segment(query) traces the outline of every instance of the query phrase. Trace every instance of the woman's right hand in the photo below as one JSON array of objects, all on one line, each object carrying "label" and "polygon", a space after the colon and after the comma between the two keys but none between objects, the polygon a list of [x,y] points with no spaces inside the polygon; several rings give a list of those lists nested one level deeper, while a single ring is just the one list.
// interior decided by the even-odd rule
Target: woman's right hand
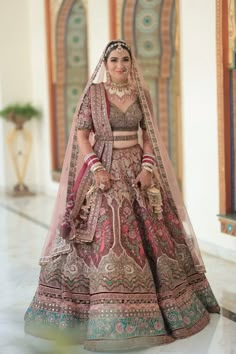
[{"label": "woman's right hand", "polygon": [[110,189],[111,185],[111,181],[113,180],[113,176],[109,173],[106,171],[98,171],[97,173],[96,171],[94,175],[95,179],[96,187],[100,189],[102,191],[106,191]]}]

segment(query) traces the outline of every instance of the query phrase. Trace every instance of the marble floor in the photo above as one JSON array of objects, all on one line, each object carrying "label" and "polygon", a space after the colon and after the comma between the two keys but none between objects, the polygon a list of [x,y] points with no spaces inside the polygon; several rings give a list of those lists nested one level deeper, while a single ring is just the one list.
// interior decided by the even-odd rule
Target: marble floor
[{"label": "marble floor", "polygon": [[[1,231],[0,244],[0,277],[1,281],[0,302],[0,354],[74,354],[84,354],[89,353],[80,346],[63,348],[62,344],[58,346],[54,343],[34,338],[30,336],[25,336],[23,330],[23,319],[24,313],[32,298],[36,287],[39,270],[38,261],[50,220],[54,202],[54,198],[43,195],[24,198],[10,198],[4,194],[0,194],[0,227]],[[236,264],[204,254],[203,255],[207,270],[207,275],[216,296],[220,304],[224,309],[221,315],[212,314],[210,324],[201,332],[189,338],[177,341],[168,345],[132,352],[143,354],[165,353],[186,354],[236,354],[236,285],[235,278]]]}]

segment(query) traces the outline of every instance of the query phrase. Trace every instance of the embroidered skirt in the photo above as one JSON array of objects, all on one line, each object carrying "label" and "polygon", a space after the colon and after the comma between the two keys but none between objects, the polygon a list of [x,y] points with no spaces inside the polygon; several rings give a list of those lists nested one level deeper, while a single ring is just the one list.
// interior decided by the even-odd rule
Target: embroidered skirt
[{"label": "embroidered skirt", "polygon": [[71,244],[71,252],[54,258],[41,268],[38,287],[34,298],[25,315],[25,331],[30,334],[48,339],[63,335],[74,343],[84,343],[85,349],[97,351],[106,351],[139,348],[158,345],[189,336],[199,331],[208,324],[210,312],[219,312],[219,307],[205,275],[196,271],[177,216],[170,206],[164,192],[162,190],[162,218],[153,213],[146,193],[131,185],[141,168],[142,149],[137,145],[126,149],[114,149],[111,174],[114,178],[111,189],[104,193],[94,240],[89,244]]}]

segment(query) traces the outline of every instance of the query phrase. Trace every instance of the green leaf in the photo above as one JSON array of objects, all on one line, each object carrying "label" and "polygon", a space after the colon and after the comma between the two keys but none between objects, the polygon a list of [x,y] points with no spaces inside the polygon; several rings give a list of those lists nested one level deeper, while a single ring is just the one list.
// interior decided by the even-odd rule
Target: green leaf
[{"label": "green leaf", "polygon": [[4,109],[0,111],[0,116],[4,118],[5,119],[11,119],[9,118],[13,115],[17,116],[23,120],[28,120],[32,118],[32,117],[39,118],[41,117],[41,112],[31,104],[30,103],[22,104],[14,103],[16,104],[7,105]]}]

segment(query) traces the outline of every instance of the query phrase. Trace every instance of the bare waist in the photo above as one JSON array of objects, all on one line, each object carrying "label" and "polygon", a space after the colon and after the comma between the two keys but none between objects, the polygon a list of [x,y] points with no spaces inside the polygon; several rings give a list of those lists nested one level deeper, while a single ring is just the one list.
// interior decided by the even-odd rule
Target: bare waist
[{"label": "bare waist", "polygon": [[106,136],[95,134],[95,139],[98,141],[113,141],[113,148],[116,149],[128,148],[134,146],[138,144],[138,135],[136,131],[135,133],[128,131],[113,131],[113,132],[112,136]]}]

